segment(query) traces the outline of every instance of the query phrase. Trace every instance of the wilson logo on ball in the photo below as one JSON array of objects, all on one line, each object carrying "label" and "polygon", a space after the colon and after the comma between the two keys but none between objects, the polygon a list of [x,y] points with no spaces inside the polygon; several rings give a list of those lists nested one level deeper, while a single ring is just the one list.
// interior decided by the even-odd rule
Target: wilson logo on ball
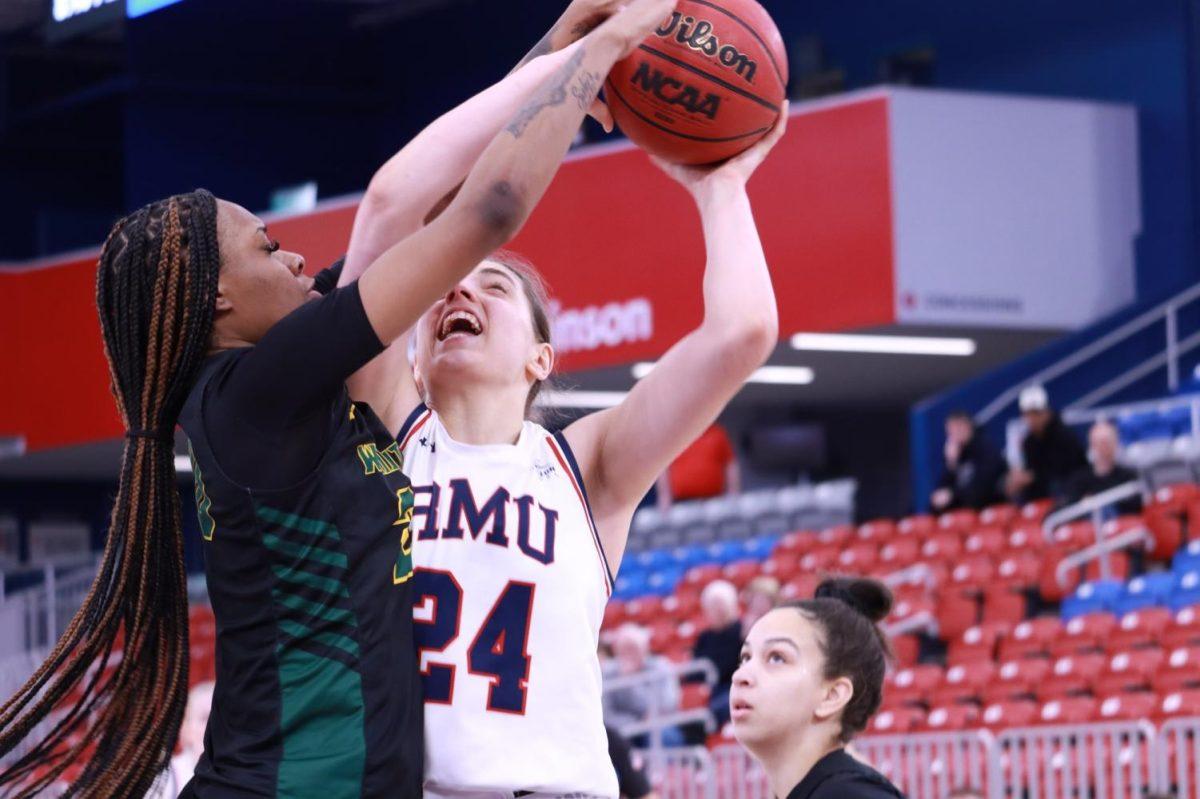
[{"label": "wilson logo on ball", "polygon": [[715,94],[703,92],[697,87],[683,83],[679,80],[664,74],[662,70],[654,68],[647,62],[643,61],[631,79],[633,85],[667,103],[680,106],[690,113],[703,115],[714,120],[719,112],[721,98]]},{"label": "wilson logo on ball", "polygon": [[758,64],[732,44],[722,45],[717,36],[713,34],[713,24],[706,20],[697,20],[691,16],[685,16],[676,10],[669,21],[654,33],[661,38],[668,39],[674,36],[675,41],[712,58],[716,58],[721,65],[734,71],[748,82],[753,83]]}]

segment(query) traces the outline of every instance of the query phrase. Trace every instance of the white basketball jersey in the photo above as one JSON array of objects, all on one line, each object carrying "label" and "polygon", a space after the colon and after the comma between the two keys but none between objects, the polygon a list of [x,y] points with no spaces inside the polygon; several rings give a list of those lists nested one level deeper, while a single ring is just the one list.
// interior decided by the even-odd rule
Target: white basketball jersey
[{"label": "white basketball jersey", "polygon": [[507,796],[528,791],[538,796],[618,797],[618,787],[603,725],[597,644],[604,610],[611,588],[611,578],[588,506],[581,473],[564,438],[526,421],[516,445],[471,446],[452,440],[433,411],[421,406],[411,415],[398,436],[404,469],[413,486],[414,621],[425,693],[426,796]]}]

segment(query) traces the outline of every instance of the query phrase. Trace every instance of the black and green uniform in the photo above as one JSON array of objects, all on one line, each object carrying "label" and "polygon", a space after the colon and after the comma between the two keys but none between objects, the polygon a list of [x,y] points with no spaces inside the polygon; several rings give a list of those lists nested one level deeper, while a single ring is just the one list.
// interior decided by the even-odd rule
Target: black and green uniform
[{"label": "black and green uniform", "polygon": [[345,388],[346,378],[382,350],[353,284],[307,304],[274,326],[256,346],[219,353],[208,359],[179,420],[191,442],[208,589],[216,621],[216,686],[203,752],[188,791],[199,797],[420,797],[423,759],[423,718],[411,614],[411,489],[400,468],[395,442],[368,405],[352,403]]}]

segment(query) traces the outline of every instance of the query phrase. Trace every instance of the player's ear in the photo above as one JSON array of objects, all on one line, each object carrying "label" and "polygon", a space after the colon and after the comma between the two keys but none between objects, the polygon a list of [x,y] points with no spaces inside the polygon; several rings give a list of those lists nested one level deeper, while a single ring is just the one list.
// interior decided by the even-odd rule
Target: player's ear
[{"label": "player's ear", "polygon": [[537,343],[534,348],[533,354],[527,364],[527,373],[535,383],[548,379],[553,370],[555,359],[555,355],[552,345],[545,343]]}]

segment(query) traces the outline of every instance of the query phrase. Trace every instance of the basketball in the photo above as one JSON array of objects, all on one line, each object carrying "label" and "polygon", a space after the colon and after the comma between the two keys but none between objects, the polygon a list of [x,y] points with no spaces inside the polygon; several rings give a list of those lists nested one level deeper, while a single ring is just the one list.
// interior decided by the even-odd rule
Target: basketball
[{"label": "basketball", "polygon": [[615,65],[605,83],[605,96],[616,122],[626,135],[645,150],[673,162],[692,165],[718,162],[748,149],[772,128],[786,95],[788,68],[783,40],[770,15],[754,0],[680,0],[673,14],[627,58]]}]

